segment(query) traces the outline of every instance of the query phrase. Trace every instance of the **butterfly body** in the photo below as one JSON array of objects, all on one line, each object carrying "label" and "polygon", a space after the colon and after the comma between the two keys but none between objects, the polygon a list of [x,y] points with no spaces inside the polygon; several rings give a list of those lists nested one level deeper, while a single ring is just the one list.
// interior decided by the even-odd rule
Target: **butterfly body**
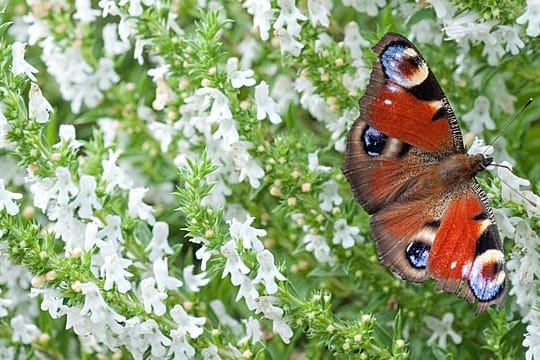
[{"label": "butterfly body", "polygon": [[373,49],[377,56],[366,92],[360,100],[360,116],[349,130],[345,160],[342,169],[357,200],[371,216],[370,223],[371,231],[382,264],[387,266],[407,280],[417,282],[432,278],[437,279],[439,288],[456,293],[470,302],[477,301],[481,312],[490,304],[500,304],[504,297],[506,283],[504,255],[491,208],[483,191],[475,180],[475,175],[486,168],[493,160],[480,154],[470,156],[466,153],[458,123],[450,104],[425,61],[411,42],[399,34],[387,33]]}]

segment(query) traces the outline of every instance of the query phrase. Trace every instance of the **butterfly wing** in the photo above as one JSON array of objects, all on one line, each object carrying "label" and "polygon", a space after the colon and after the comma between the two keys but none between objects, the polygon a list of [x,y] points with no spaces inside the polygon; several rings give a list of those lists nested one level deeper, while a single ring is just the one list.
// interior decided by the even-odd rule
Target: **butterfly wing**
[{"label": "butterfly wing", "polygon": [[373,68],[366,92],[360,101],[361,118],[371,126],[390,137],[399,139],[404,142],[427,152],[445,154],[455,152],[465,152],[460,130],[454,113],[445,95],[421,54],[411,42],[401,35],[394,33],[388,33],[372,48],[378,58],[373,63]]},{"label": "butterfly wing", "polygon": [[421,171],[424,164],[434,163],[447,154],[465,151],[459,127],[453,111],[437,81],[423,58],[413,44],[403,36],[395,33],[388,33],[372,48],[378,58],[373,63],[373,69],[365,94],[360,100],[360,115],[349,131],[343,171],[352,188],[358,202],[371,214],[393,202],[406,187],[411,177]]},{"label": "butterfly wing", "polygon": [[501,304],[504,298],[506,285],[505,265],[502,247],[495,222],[485,194],[473,178],[469,184],[453,191],[410,202],[396,203],[374,214],[370,221],[372,233],[382,264],[387,266],[407,280],[418,282],[432,277],[437,280],[437,288],[456,293],[470,302],[478,301],[480,312],[491,304]]}]

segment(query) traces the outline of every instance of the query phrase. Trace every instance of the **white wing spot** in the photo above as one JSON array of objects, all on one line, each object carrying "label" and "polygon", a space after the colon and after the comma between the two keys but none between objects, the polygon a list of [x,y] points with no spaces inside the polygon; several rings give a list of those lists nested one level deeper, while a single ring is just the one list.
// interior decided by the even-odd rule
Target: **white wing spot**
[{"label": "white wing spot", "polygon": [[385,105],[391,105],[392,103],[393,102],[389,99],[385,99],[384,102]]},{"label": "white wing spot", "polygon": [[406,48],[404,51],[405,54],[410,57],[417,57],[418,55],[418,53],[412,48]]},{"label": "white wing spot", "polygon": [[453,261],[450,266],[451,270],[452,269],[456,268],[457,264],[457,261]]}]

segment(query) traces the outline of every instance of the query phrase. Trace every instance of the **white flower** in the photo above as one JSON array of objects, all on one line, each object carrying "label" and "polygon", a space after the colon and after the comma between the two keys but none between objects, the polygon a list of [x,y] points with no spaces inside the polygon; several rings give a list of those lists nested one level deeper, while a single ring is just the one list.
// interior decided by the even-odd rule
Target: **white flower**
[{"label": "white flower", "polygon": [[452,17],[455,12],[455,9],[451,2],[447,0],[429,0],[426,2],[429,2],[433,7],[435,11],[437,18],[444,20]]},{"label": "white flower", "polygon": [[62,310],[63,298],[61,294],[55,289],[51,288],[32,288],[30,293],[30,297],[36,297],[41,294],[42,298],[40,306],[40,310],[48,312],[50,316],[54,319],[56,319],[63,315]]},{"label": "white flower", "polygon": [[467,153],[471,155],[478,154],[489,155],[493,153],[494,149],[492,145],[485,145],[485,144],[484,140],[475,136],[475,138],[468,150]]},{"label": "white flower", "polygon": [[426,18],[419,21],[410,27],[410,35],[409,39],[414,40],[419,43],[427,44],[431,44],[436,46],[440,46],[443,38],[443,34],[440,30],[440,25],[434,20],[430,18]]},{"label": "white flower", "polygon": [[433,344],[436,340],[440,348],[446,349],[447,337],[450,336],[452,340],[455,344],[460,344],[462,340],[461,336],[457,333],[451,328],[454,317],[453,313],[446,313],[441,320],[430,316],[425,316],[424,321],[429,328],[433,330],[431,337],[427,341],[428,346]]},{"label": "white flower", "polygon": [[125,293],[131,289],[131,284],[126,278],[134,275],[125,269],[130,266],[133,262],[132,260],[124,259],[115,254],[110,256],[106,256],[104,263],[101,267],[101,275],[105,277],[105,282],[103,288],[104,290],[108,290],[112,289],[114,284],[116,284],[119,292],[121,293]]},{"label": "white flower", "polygon": [[121,230],[121,218],[116,215],[107,215],[105,219],[106,223],[105,227],[99,231],[97,235],[98,237],[107,241],[111,244],[116,248],[119,243],[123,243],[123,236]]},{"label": "white flower", "polygon": [[506,43],[505,50],[513,55],[517,55],[522,48],[524,47],[524,43],[519,36],[520,27],[516,26],[500,25],[498,28],[497,32],[500,33],[501,42]]},{"label": "white flower", "polygon": [[272,87],[271,94],[272,99],[275,99],[277,106],[277,112],[280,113],[287,111],[291,103],[298,103],[298,95],[294,88],[294,83],[290,77],[282,74],[280,74],[275,79]]},{"label": "white flower", "polygon": [[168,271],[168,258],[159,258],[153,262],[153,271],[158,291],[163,292],[166,290],[174,290],[178,288],[183,285],[182,281],[176,278],[169,276]]},{"label": "white flower", "polygon": [[170,102],[174,100],[175,94],[166,82],[165,75],[167,75],[169,71],[169,65],[163,65],[156,68],[150,69],[147,74],[152,77],[152,81],[156,84],[156,95],[154,100],[152,103],[152,108],[156,110],[163,110],[166,105]]},{"label": "white flower", "polygon": [[143,51],[145,46],[151,45],[152,43],[149,39],[145,39],[137,38],[135,42],[134,55],[133,57],[138,61],[139,65],[143,65],[144,63]]},{"label": "white flower", "polygon": [[12,200],[17,200],[22,198],[22,194],[18,193],[14,193],[9,191],[5,189],[4,179],[0,179],[0,211],[5,209],[8,214],[12,216],[17,214],[19,212],[19,208],[17,204]]},{"label": "white flower", "polygon": [[29,117],[35,119],[39,123],[44,123],[48,122],[49,118],[49,113],[53,111],[52,107],[49,103],[43,96],[41,91],[38,85],[32,82],[29,93]]},{"label": "white flower", "polygon": [[74,210],[67,203],[62,205],[59,205],[49,211],[49,219],[55,221],[53,228],[56,238],[61,238],[65,243],[65,247],[66,254],[75,248],[83,248],[84,244],[84,238],[82,235],[85,233],[86,225],[74,216]]},{"label": "white flower", "polygon": [[71,196],[75,196],[79,190],[72,181],[71,174],[67,168],[63,167],[58,167],[56,170],[56,174],[57,180],[50,190],[50,191],[56,198],[56,202],[60,205],[67,205]]},{"label": "white flower", "polygon": [[484,128],[490,130],[495,129],[495,125],[490,115],[490,102],[488,98],[484,96],[480,96],[475,99],[474,107],[471,111],[463,115],[462,119],[468,123],[469,131],[475,134],[480,134],[483,132]]},{"label": "white flower", "polygon": [[77,196],[70,205],[75,208],[79,207],[78,213],[81,218],[86,219],[90,219],[93,215],[93,209],[99,210],[103,208],[102,207],[97,198],[96,192],[96,181],[94,177],[89,175],[84,175],[80,177],[79,186],[79,192]]},{"label": "white flower", "polygon": [[222,276],[224,279],[229,273],[231,276],[231,283],[236,286],[240,285],[243,278],[242,274],[247,274],[250,270],[244,263],[241,258],[236,249],[236,245],[234,240],[230,240],[220,248],[220,252],[226,257],[226,261]]},{"label": "white flower", "polygon": [[213,139],[223,139],[223,144],[222,149],[229,150],[233,144],[239,140],[239,135],[236,122],[231,116],[226,118],[222,118],[220,122],[219,121],[219,126],[213,136]]},{"label": "white flower", "polygon": [[137,187],[130,189],[129,193],[128,202],[128,212],[130,216],[139,218],[146,221],[151,225],[155,223],[155,219],[153,215],[153,208],[143,202],[143,198],[145,194],[148,190],[148,188]]},{"label": "white flower", "polygon": [[301,51],[304,47],[304,44],[302,43],[296,38],[282,28],[277,28],[274,33],[280,44],[280,49],[282,54],[289,53],[296,57],[300,55]]},{"label": "white flower", "polygon": [[129,189],[133,186],[133,182],[129,176],[122,169],[116,165],[116,161],[117,161],[120,154],[118,151],[116,153],[109,149],[109,160],[102,160],[103,173],[102,174],[102,179],[106,181],[107,185],[105,191],[110,194],[117,186],[125,190]]},{"label": "white flower", "polygon": [[33,324],[25,323],[24,317],[21,315],[17,315],[11,319],[10,323],[12,334],[11,340],[16,343],[30,344],[37,337],[41,334],[40,330]]},{"label": "white flower", "polygon": [[204,272],[206,269],[207,263],[211,256],[218,253],[217,250],[212,250],[208,251],[207,246],[203,245],[196,251],[195,255],[197,259],[201,261],[201,268]]},{"label": "white flower", "polygon": [[308,169],[312,171],[329,172],[332,168],[328,166],[322,166],[319,164],[318,153],[319,152],[315,152],[313,153],[309,153],[308,156]]},{"label": "white flower", "polygon": [[6,136],[10,128],[10,126],[3,112],[5,111],[4,107],[2,103],[0,103],[0,148],[5,148],[10,145],[6,137]]},{"label": "white flower", "polygon": [[217,346],[213,345],[211,345],[206,348],[202,349],[201,354],[202,355],[204,360],[221,360],[221,358],[219,355]]},{"label": "white flower", "polygon": [[295,0],[278,0],[277,2],[280,7],[280,13],[278,17],[273,26],[275,30],[276,29],[283,28],[284,24],[287,32],[291,37],[295,37],[299,34],[301,30],[301,26],[297,21],[303,21],[307,19],[295,5]]},{"label": "white flower", "polygon": [[148,128],[156,140],[158,140],[160,144],[160,148],[162,152],[166,153],[171,143],[174,130],[173,126],[169,124],[158,122],[153,122],[148,124]]},{"label": "white flower", "polygon": [[172,360],[181,360],[192,359],[195,355],[195,348],[189,344],[187,340],[186,333],[183,329],[174,329],[170,331],[171,343],[169,350],[169,355],[172,355]]},{"label": "white flower", "polygon": [[244,141],[239,141],[231,146],[231,154],[233,158],[234,166],[234,171],[237,176],[237,181],[240,182],[247,178],[252,188],[257,189],[260,185],[260,179],[265,175],[264,171],[258,163],[252,157],[247,150],[253,146],[250,142]]},{"label": "white flower", "polygon": [[374,17],[378,14],[379,8],[383,8],[386,4],[386,0],[343,0],[343,4],[347,6],[351,6],[359,12],[364,13],[372,17]]},{"label": "white flower", "polygon": [[311,23],[314,27],[319,23],[325,27],[329,27],[329,15],[332,8],[332,2],[328,0],[308,0],[307,4],[308,8],[309,16]]},{"label": "white flower", "polygon": [[238,44],[237,49],[240,54],[242,54],[240,61],[241,68],[247,69],[251,68],[253,63],[255,59],[257,59],[260,54],[262,47],[253,36],[245,35],[240,43]]},{"label": "white flower", "polygon": [[244,298],[248,309],[253,310],[255,309],[257,305],[256,300],[259,296],[259,292],[257,290],[253,281],[247,276],[241,275],[242,277],[239,288],[237,296],[235,300],[238,301],[242,298]]},{"label": "white flower", "polygon": [[129,50],[131,46],[128,40],[119,40],[118,35],[117,29],[118,25],[115,23],[109,23],[104,26],[102,31],[103,45],[104,50],[107,57],[112,57],[116,55],[124,54]]},{"label": "white flower", "polygon": [[255,217],[247,216],[245,221],[242,223],[234,218],[229,222],[230,228],[230,234],[233,239],[237,240],[241,240],[244,248],[249,249],[253,248],[254,251],[259,252],[264,248],[262,243],[259,239],[259,237],[263,237],[267,234],[266,230],[254,228],[251,225]]},{"label": "white flower", "polygon": [[0,298],[0,318],[5,317],[8,313],[8,308],[11,308],[13,305],[13,300],[9,299]]},{"label": "white flower", "polygon": [[345,152],[346,148],[346,142],[345,144],[346,136],[346,130],[348,127],[349,122],[357,117],[357,111],[355,110],[349,109],[344,111],[341,117],[336,121],[327,123],[326,127],[331,133],[331,138],[334,142],[334,149],[341,153]]},{"label": "white flower", "polygon": [[242,333],[242,329],[241,324],[228,314],[222,301],[218,300],[212,300],[210,303],[210,307],[215,314],[221,325],[229,327],[237,336]]},{"label": "white flower", "polygon": [[244,319],[241,321],[245,324],[246,328],[246,339],[250,339],[251,337],[251,343],[254,344],[262,339],[263,339],[263,335],[259,321],[250,317],[248,319]]},{"label": "white flower", "polygon": [[154,279],[150,277],[143,280],[141,282],[140,288],[145,312],[149,314],[153,312],[158,316],[162,316],[166,311],[166,307],[162,300],[167,298],[167,294],[163,292],[156,289],[156,283]]},{"label": "white flower", "polygon": [[272,21],[274,13],[278,10],[271,8],[271,2],[268,0],[245,0],[242,6],[247,9],[247,12],[253,16],[253,29],[259,29],[261,40],[266,41],[269,37],[269,31],[271,26],[270,22]]},{"label": "white flower", "polygon": [[320,208],[325,211],[330,211],[334,205],[340,205],[343,199],[338,192],[338,185],[336,181],[332,179],[330,179],[322,185],[323,189],[318,196],[320,204]]},{"label": "white flower", "polygon": [[446,21],[444,29],[447,35],[446,39],[454,40],[459,43],[465,43],[467,40],[482,41],[488,46],[488,42],[492,46],[496,45],[496,39],[490,33],[496,22],[492,21],[479,21],[477,13],[467,12]]},{"label": "white flower", "polygon": [[[112,309],[109,306],[104,300],[97,285],[91,282],[81,284],[81,290],[85,297],[84,305],[80,311],[80,316],[84,317],[90,315],[90,320],[93,324],[110,325],[112,328],[117,326],[116,322],[121,322],[125,321],[125,317],[117,313]],[[66,329],[68,328],[66,324]]]},{"label": "white flower", "polygon": [[82,146],[83,144],[76,140],[76,131],[74,126],[70,124],[61,124],[59,128],[59,132],[60,142],[52,146],[55,148],[61,148],[65,144],[69,144],[69,148],[75,150]]},{"label": "white flower", "polygon": [[527,327],[527,332],[523,341],[522,345],[527,348],[525,359],[527,360],[540,359],[540,319],[537,313],[531,322]]},{"label": "white flower", "polygon": [[25,52],[25,48],[26,44],[16,41],[11,45],[12,51],[12,73],[15,75],[19,75],[24,73],[31,81],[36,81],[36,77],[32,74],[38,72],[38,70],[27,62],[24,58]]},{"label": "white flower", "polygon": [[240,88],[244,86],[249,87],[255,85],[255,80],[253,79],[254,71],[250,69],[242,71],[237,70],[239,61],[237,57],[232,57],[228,59],[226,67],[226,71],[232,84],[233,88]]},{"label": "white flower", "polygon": [[348,48],[353,59],[358,59],[362,58],[363,53],[362,48],[370,45],[370,43],[361,36],[357,22],[350,22],[345,25],[344,31],[344,45]]},{"label": "white flower", "polygon": [[359,228],[355,226],[348,226],[346,219],[338,219],[334,224],[334,229],[333,244],[340,244],[346,249],[352,247],[356,242],[355,238],[359,233]]},{"label": "white flower", "polygon": [[258,307],[255,313],[263,313],[265,317],[273,321],[273,332],[279,334],[283,342],[289,343],[291,338],[293,334],[292,329],[288,325],[283,319],[283,310],[273,304],[278,300],[272,296],[262,296],[257,299]]},{"label": "white flower", "polygon": [[267,116],[273,124],[277,124],[282,121],[280,116],[278,112],[278,107],[276,103],[269,95],[269,87],[265,81],[261,81],[261,83],[255,87],[255,99],[257,110],[257,119],[260,120],[265,119]]},{"label": "white flower", "polygon": [[266,249],[258,253],[256,257],[259,264],[259,269],[257,275],[253,281],[253,284],[264,283],[267,294],[273,294],[277,292],[278,288],[275,279],[282,281],[287,280],[278,270],[274,263],[274,255],[268,250]]},{"label": "white flower", "polygon": [[171,318],[175,321],[178,326],[178,329],[181,329],[187,333],[194,339],[198,337],[204,332],[202,326],[206,323],[206,318],[202,317],[196,317],[188,315],[180,304],[176,304],[170,311]]},{"label": "white flower", "polygon": [[147,258],[151,261],[154,261],[161,257],[164,254],[172,254],[173,252],[172,248],[169,246],[167,238],[168,238],[169,232],[168,224],[164,222],[156,222],[153,227],[152,234],[152,238],[144,251],[151,251]]},{"label": "white flower", "polygon": [[164,358],[167,352],[167,347],[171,345],[171,340],[162,334],[160,327],[157,322],[153,319],[149,319],[139,325],[142,330],[141,333],[145,334],[143,336],[142,344],[149,344],[150,346],[152,358],[159,359]]},{"label": "white flower", "polygon": [[526,34],[531,37],[537,37],[540,33],[540,0],[527,0],[527,8],[526,12],[516,19],[516,23],[520,24],[524,24],[528,22],[528,25],[526,30]]},{"label": "white flower", "polygon": [[330,248],[327,243],[325,238],[320,235],[310,234],[306,234],[303,239],[303,242],[307,244],[306,246],[306,250],[314,253],[315,258],[322,263],[326,263],[331,261]]},{"label": "white flower", "polygon": [[523,198],[517,193],[520,192],[520,187],[522,186],[526,187],[530,185],[530,181],[526,179],[521,178],[512,173],[511,168],[511,164],[505,161],[503,161],[497,168],[497,174],[501,182],[501,196],[504,201],[511,201],[517,203],[523,202]]},{"label": "white flower", "polygon": [[119,10],[117,6],[116,1],[112,0],[99,0],[98,5],[102,10],[103,8],[103,13],[102,15],[104,18],[110,15],[115,16],[119,15]]},{"label": "white flower", "polygon": [[73,19],[78,20],[82,23],[85,24],[93,22],[98,17],[101,15],[101,11],[96,9],[92,9],[90,0],[75,0],[75,7],[76,11],[74,15],[73,14]]},{"label": "white flower", "polygon": [[206,278],[206,273],[204,272],[197,274],[193,274],[194,265],[190,265],[183,268],[183,275],[184,281],[188,290],[192,292],[197,292],[201,289],[199,288],[207,285],[210,280],[209,278]]}]

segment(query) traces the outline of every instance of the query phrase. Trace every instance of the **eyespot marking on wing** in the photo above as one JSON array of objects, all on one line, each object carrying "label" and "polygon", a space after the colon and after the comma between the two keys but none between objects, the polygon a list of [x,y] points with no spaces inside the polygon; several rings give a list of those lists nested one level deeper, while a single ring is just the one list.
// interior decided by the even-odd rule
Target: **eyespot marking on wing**
[{"label": "eyespot marking on wing", "polygon": [[371,126],[367,126],[364,130],[361,136],[361,140],[365,151],[369,156],[377,156],[381,155],[385,147],[387,140],[387,136]]},{"label": "eyespot marking on wing", "polygon": [[405,251],[407,259],[411,266],[417,269],[425,269],[427,265],[428,258],[431,247],[430,245],[422,241],[416,241],[411,242],[407,247]]},{"label": "eyespot marking on wing", "polygon": [[405,88],[409,89],[419,85],[426,80],[429,75],[429,70],[426,63],[414,49],[401,42],[392,42],[383,51],[380,56],[383,72],[385,77]]},{"label": "eyespot marking on wing", "polygon": [[470,269],[468,280],[469,286],[474,296],[481,302],[488,302],[495,299],[504,291],[506,275],[504,271],[504,255],[500,250],[494,249],[490,249],[479,255],[475,259]]}]

